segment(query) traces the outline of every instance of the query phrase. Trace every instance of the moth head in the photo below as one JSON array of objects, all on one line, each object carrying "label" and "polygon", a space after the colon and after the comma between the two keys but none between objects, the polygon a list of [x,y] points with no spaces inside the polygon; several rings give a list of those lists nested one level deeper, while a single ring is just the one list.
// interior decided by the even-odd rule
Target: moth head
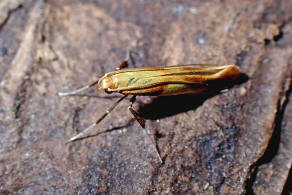
[{"label": "moth head", "polygon": [[110,93],[111,91],[111,89],[115,89],[116,87],[116,85],[112,77],[107,75],[105,75],[105,76],[100,79],[99,78],[98,85],[98,86],[100,90],[104,90],[105,92]]}]

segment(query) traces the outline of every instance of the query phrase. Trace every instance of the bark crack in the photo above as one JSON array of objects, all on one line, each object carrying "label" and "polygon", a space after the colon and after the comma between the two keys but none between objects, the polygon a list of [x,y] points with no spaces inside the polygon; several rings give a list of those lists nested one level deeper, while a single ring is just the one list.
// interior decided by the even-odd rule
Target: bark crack
[{"label": "bark crack", "polygon": [[287,105],[288,105],[289,100],[289,96],[291,92],[292,88],[292,80],[289,78],[283,82],[283,87],[282,91],[283,95],[282,97],[281,95],[278,101],[277,111],[275,115],[274,122],[275,123],[274,130],[268,145],[263,155],[254,163],[250,166],[250,177],[246,180],[245,185],[245,190],[246,194],[252,195],[255,194],[253,188],[254,185],[256,181],[258,172],[260,167],[263,165],[268,163],[272,161],[277,154],[278,152],[281,141],[281,127],[285,110]]},{"label": "bark crack", "polygon": [[[11,15],[15,12],[22,8],[23,8],[23,4],[21,3],[17,4],[16,3],[15,7],[10,8],[7,12],[4,17],[0,18],[0,32],[2,29],[8,21]],[[0,10],[4,12],[6,11],[4,10]],[[3,7],[2,9],[4,9]]]}]

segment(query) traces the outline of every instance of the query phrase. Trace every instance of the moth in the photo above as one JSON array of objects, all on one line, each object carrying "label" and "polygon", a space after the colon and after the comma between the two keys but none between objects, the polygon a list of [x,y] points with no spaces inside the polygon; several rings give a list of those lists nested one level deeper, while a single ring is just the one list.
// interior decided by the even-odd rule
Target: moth
[{"label": "moth", "polygon": [[[107,93],[119,93],[123,95],[120,99],[113,104],[100,118],[85,129],[67,141],[71,142],[79,139],[92,128],[100,123],[119,103],[129,95],[133,95],[130,101],[130,104],[128,108],[135,118],[144,129],[145,125],[145,121],[132,107],[137,95],[148,96],[167,96],[187,94],[199,94],[208,91],[210,83],[213,83],[219,81],[233,81],[239,78],[242,73],[238,66],[234,65],[225,65],[219,66],[213,65],[192,64],[188,65],[181,65],[161,67],[130,68],[125,68],[104,74],[104,76],[90,84],[76,90],[69,92],[60,92],[58,96],[68,96],[75,95],[85,90],[94,86],[97,86],[99,90],[103,90]],[[127,66],[127,61],[123,61],[120,67]],[[162,161],[159,155],[160,162]]]}]

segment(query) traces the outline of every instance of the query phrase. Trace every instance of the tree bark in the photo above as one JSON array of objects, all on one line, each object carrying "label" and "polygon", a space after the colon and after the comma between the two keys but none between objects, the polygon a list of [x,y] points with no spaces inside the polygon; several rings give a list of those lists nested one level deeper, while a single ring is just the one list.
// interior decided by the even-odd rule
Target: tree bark
[{"label": "tree bark", "polygon": [[[287,0],[255,1],[166,1],[110,0],[65,1],[47,0],[32,1],[2,0],[0,4],[0,144],[0,193],[38,194],[42,193],[55,194],[97,194],[101,193],[118,194],[264,194],[291,193],[291,183],[292,145],[292,107],[291,100],[292,40],[292,1]],[[152,142],[128,111],[128,101],[124,101],[101,123],[91,131],[91,135],[101,132],[106,132],[93,137],[65,145],[69,138],[96,120],[120,96],[91,90],[86,93],[97,97],[57,97],[58,91],[69,91],[93,82],[106,73],[114,70],[126,56],[128,50],[134,51],[135,66],[140,67],[185,64],[237,64],[246,75],[248,79],[219,94],[164,97],[139,97],[133,107],[146,119],[146,129],[151,135],[163,160],[161,165],[157,159]]]}]

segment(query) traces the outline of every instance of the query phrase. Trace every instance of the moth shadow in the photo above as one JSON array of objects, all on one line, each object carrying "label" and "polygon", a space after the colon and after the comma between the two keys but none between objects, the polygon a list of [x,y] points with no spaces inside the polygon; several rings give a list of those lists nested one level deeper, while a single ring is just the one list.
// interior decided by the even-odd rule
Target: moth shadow
[{"label": "moth shadow", "polygon": [[141,116],[146,119],[155,120],[167,117],[198,108],[205,101],[210,98],[222,93],[222,90],[231,88],[235,85],[241,84],[245,82],[249,79],[247,75],[243,74],[236,81],[218,80],[208,83],[208,89],[205,93],[201,94],[189,94],[185,95],[165,96],[161,96],[154,98],[151,103],[147,104],[140,105],[138,111]]}]

